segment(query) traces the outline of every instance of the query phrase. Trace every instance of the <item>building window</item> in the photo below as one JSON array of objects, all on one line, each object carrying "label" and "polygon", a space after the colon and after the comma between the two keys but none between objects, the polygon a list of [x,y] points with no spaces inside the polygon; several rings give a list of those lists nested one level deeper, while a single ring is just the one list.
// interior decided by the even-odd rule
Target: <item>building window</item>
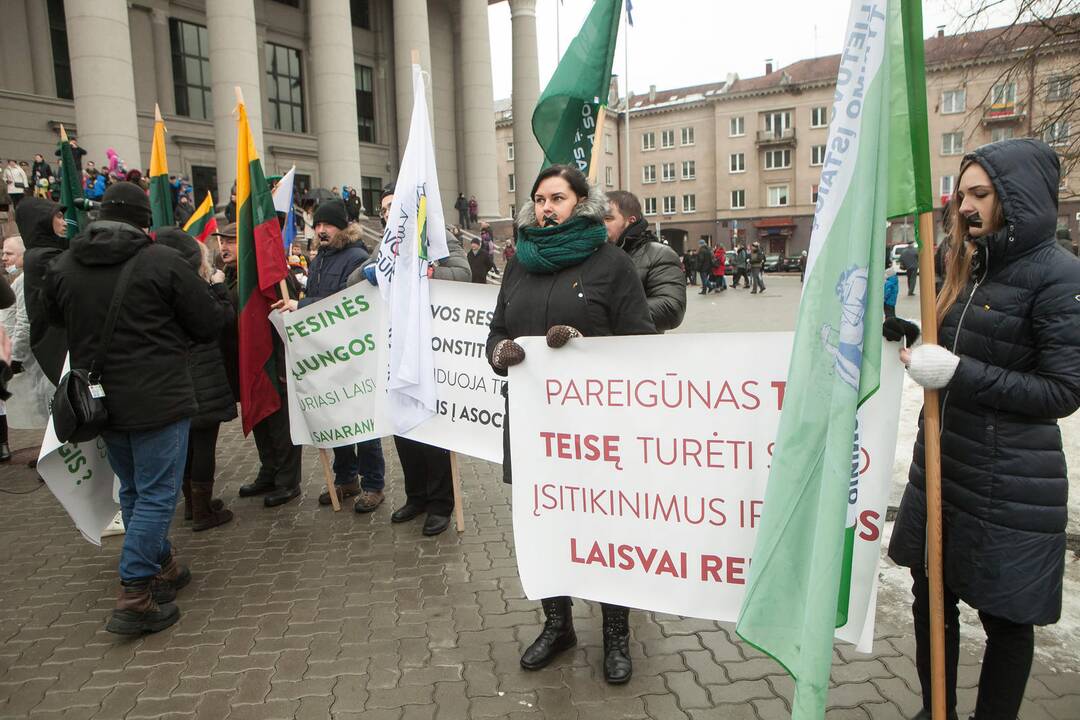
[{"label": "building window", "polygon": [[681,129],[681,145],[686,146],[695,145],[695,133],[693,127],[685,127]]},{"label": "building window", "polygon": [[791,164],[791,149],[783,149],[781,150],[774,150],[766,151],[765,156],[765,170],[789,168]]},{"label": "building window", "polygon": [[824,106],[820,107],[815,107],[811,109],[811,127],[816,128],[826,127],[828,124],[828,108]]},{"label": "building window", "polygon": [[691,160],[682,162],[682,180],[693,180],[696,176],[696,161]]},{"label": "building window", "polygon": [[506,158],[508,161],[512,161],[515,159],[514,150],[514,142],[507,142],[507,149]]},{"label": "building window", "polygon": [[940,194],[943,196],[952,196],[954,189],[955,176],[949,175],[940,177]]},{"label": "building window", "polygon": [[819,166],[823,165],[826,153],[826,145],[815,145],[811,147],[811,166]]},{"label": "building window", "polygon": [[745,153],[732,153],[729,157],[729,172],[733,173],[744,172],[745,170]]},{"label": "building window", "polygon": [[299,50],[267,42],[265,48],[268,82],[268,96],[270,111],[270,125],[273,129],[289,132],[306,132],[303,109],[303,85]]},{"label": "building window", "polygon": [[514,173],[510,173],[508,176],[508,192],[516,192],[516,182]]},{"label": "building window", "polygon": [[731,190],[731,209],[745,209],[745,190],[741,189]]},{"label": "building window", "polygon": [[670,182],[676,180],[675,163],[662,163],[662,178],[663,182]]},{"label": "building window", "polygon": [[784,207],[789,204],[788,185],[782,185],[768,186],[768,207]]},{"label": "building window", "polygon": [[516,205],[512,203],[509,206],[509,216],[512,218],[516,218]]},{"label": "building window", "polygon": [[729,123],[729,137],[737,137],[745,135],[745,122],[744,117],[731,117]]},{"label": "building window", "polygon": [[791,113],[787,111],[781,112],[772,112],[765,114],[764,119],[765,131],[773,133],[775,137],[780,137],[784,130],[790,129],[791,125]]},{"label": "building window", "polygon": [[810,196],[812,204],[816,204],[818,200],[818,193],[819,185],[814,183],[811,187],[811,191]]},{"label": "building window", "polygon": [[613,146],[612,139],[611,135],[605,134],[604,137],[604,146],[606,154],[613,154]]},{"label": "building window", "polygon": [[613,169],[610,165],[605,168],[605,182],[606,186],[611,187],[614,185],[613,176]]},{"label": "building window", "polygon": [[673,128],[666,130],[662,130],[661,135],[661,149],[673,148],[675,144],[675,137]]},{"label": "building window", "polygon": [[991,110],[1003,111],[1004,110],[1010,110],[1014,107],[1016,100],[1016,82],[1007,82],[999,84],[993,86],[991,93]]},{"label": "building window", "polygon": [[363,65],[355,65],[356,96],[358,127],[358,137],[361,142],[375,143],[375,120],[374,87],[373,79],[374,75],[373,68]]},{"label": "building window", "polygon": [[1047,84],[1047,101],[1056,101],[1065,100],[1069,98],[1071,94],[1071,78],[1067,76],[1056,76],[1048,79]]},{"label": "building window", "polygon": [[376,217],[380,208],[380,200],[382,185],[382,177],[376,177],[362,176],[361,181],[361,198],[364,211],[367,216]]},{"label": "building window", "polygon": [[1044,133],[1044,141],[1050,145],[1064,145],[1068,144],[1069,132],[1069,122],[1058,121],[1049,124]]},{"label": "building window", "polygon": [[656,197],[648,197],[644,199],[644,214],[648,216],[656,215]]},{"label": "building window", "polygon": [[683,204],[682,213],[696,213],[696,195],[692,194],[687,194],[682,196]]},{"label": "building window", "polygon": [[48,0],[47,8],[53,59],[53,69],[58,98],[73,100],[73,90],[70,61],[67,38],[66,18],[63,0]]},{"label": "building window", "polygon": [[650,151],[655,149],[655,133],[650,131],[642,134],[642,151]]},{"label": "building window", "polygon": [[947,90],[942,93],[941,108],[940,110],[941,114],[950,114],[964,112],[966,108],[966,90],[962,88],[960,89]]},{"label": "building window", "polygon": [[996,127],[991,129],[991,142],[997,142],[1014,137],[1014,129],[1011,127]]},{"label": "building window", "polygon": [[664,196],[663,201],[663,213],[666,215],[671,215],[676,213],[676,196],[672,195],[673,196]]},{"label": "building window", "polygon": [[175,102],[177,114],[184,116],[205,120],[212,119],[213,114],[208,39],[207,29],[203,26],[171,18],[169,22]]},{"label": "building window", "polygon": [[278,3],[289,6],[295,8],[300,8],[300,0],[276,0]]},{"label": "building window", "polygon": [[656,182],[656,169],[655,165],[647,165],[642,167],[642,182],[647,184]]},{"label": "building window", "polygon": [[370,6],[369,0],[350,0],[351,21],[353,26],[369,30],[371,29]]},{"label": "building window", "polygon": [[942,146],[941,155],[957,155],[963,153],[963,131],[944,133],[942,136]]}]

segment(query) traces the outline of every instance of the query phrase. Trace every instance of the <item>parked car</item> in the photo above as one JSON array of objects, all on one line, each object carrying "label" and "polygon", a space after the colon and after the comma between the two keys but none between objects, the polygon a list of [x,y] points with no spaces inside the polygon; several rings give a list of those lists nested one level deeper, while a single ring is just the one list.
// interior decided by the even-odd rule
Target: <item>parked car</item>
[{"label": "parked car", "polygon": [[779,254],[770,254],[766,256],[763,268],[764,272],[775,272],[783,270],[783,256]]},{"label": "parked car", "polygon": [[799,272],[800,266],[801,255],[792,255],[794,256],[789,256],[784,259],[784,271],[789,272]]},{"label": "parked car", "polygon": [[906,276],[906,271],[901,267],[900,258],[900,254],[910,245],[907,243],[901,243],[893,246],[890,252],[890,257],[891,263],[898,275]]}]

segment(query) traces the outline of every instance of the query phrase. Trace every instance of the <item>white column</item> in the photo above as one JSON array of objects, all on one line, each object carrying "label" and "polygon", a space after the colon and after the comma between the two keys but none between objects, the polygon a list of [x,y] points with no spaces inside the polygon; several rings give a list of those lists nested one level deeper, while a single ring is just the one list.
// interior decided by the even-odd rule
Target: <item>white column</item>
[{"label": "white column", "polygon": [[33,72],[34,84],[34,93],[49,97],[56,97],[56,90],[51,40],[47,4],[38,0],[26,0],[27,29],[30,37],[30,68]]},{"label": "white column", "polygon": [[309,3],[310,51],[313,86],[312,118],[317,139],[321,181],[324,187],[345,186],[356,187],[359,194],[361,174],[357,121],[356,91],[350,5],[347,0],[321,0]]},{"label": "white column", "polygon": [[[419,53],[421,66],[430,76],[431,62],[430,37],[429,33],[427,0],[393,0],[395,78],[399,155],[403,154],[408,138],[408,133],[411,120],[413,88],[411,68],[411,52],[416,49]],[[434,116],[430,82],[427,88],[427,99],[430,117]]]},{"label": "white column", "polygon": [[261,77],[253,0],[229,0],[206,3],[209,52],[212,81],[212,95],[218,189],[215,203],[224,204],[228,202],[230,189],[236,178],[237,128],[233,111],[236,105],[235,87],[241,87],[255,144],[259,154],[263,158],[262,106]]},{"label": "white column", "polygon": [[516,185],[515,200],[518,210],[529,198],[529,192],[542,164],[543,159],[542,152],[532,132],[531,119],[539,97],[539,76],[535,0],[510,0],[512,25],[512,97],[515,181]]},{"label": "white column", "polygon": [[465,191],[477,199],[480,217],[488,220],[500,216],[498,199],[496,142],[487,0],[460,0],[461,16],[460,72],[462,77],[462,92],[457,101],[463,106],[465,174]]},{"label": "white column", "polygon": [[127,4],[126,0],[65,0],[66,20],[69,28],[68,41],[79,146],[87,150],[91,159],[101,164],[109,147],[113,148],[129,169],[146,167],[140,156],[140,152]]},{"label": "white column", "polygon": [[154,48],[155,77],[157,101],[162,113],[166,115],[175,115],[175,93],[173,79],[171,44],[167,13],[158,9],[152,9],[151,14]]}]

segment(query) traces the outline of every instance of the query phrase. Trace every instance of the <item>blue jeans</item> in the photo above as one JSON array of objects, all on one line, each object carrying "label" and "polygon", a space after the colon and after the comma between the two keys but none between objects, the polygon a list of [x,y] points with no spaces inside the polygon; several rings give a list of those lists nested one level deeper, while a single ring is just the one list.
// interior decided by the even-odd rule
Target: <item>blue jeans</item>
[{"label": "blue jeans", "polygon": [[155,430],[131,432],[107,431],[103,433],[109,462],[120,481],[119,496],[122,516],[126,532],[120,560],[119,572],[122,582],[155,576],[160,570],[160,563],[171,551],[168,534],[181,486],[186,457],[190,419],[184,419]]},{"label": "blue jeans", "polygon": [[335,485],[346,485],[355,481],[357,475],[361,475],[361,489],[367,491],[382,491],[384,487],[385,463],[380,439],[371,440],[334,448],[333,470],[335,475]]}]

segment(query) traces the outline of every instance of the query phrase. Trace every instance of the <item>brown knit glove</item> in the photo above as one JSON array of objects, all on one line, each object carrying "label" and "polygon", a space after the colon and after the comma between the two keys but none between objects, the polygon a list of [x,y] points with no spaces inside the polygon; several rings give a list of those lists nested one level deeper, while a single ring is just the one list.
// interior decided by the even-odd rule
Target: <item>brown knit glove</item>
[{"label": "brown knit glove", "polygon": [[571,326],[565,325],[555,325],[548,330],[546,336],[546,341],[549,348],[562,348],[570,339],[582,337],[582,335],[578,330]]},{"label": "brown knit glove", "polygon": [[495,347],[492,353],[492,365],[497,369],[504,370],[511,366],[521,363],[525,358],[525,352],[523,348],[513,340],[506,339],[499,342]]}]

